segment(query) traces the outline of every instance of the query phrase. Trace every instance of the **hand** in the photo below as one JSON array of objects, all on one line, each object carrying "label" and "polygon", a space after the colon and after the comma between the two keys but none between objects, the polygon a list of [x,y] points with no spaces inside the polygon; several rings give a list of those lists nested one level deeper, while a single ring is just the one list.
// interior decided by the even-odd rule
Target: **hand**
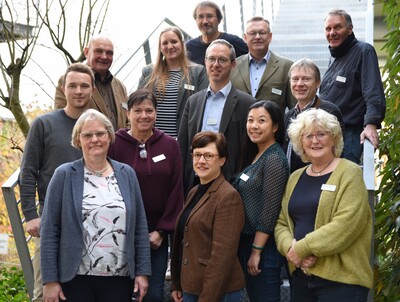
[{"label": "hand", "polygon": [[255,250],[253,249],[249,259],[247,263],[247,269],[249,274],[253,276],[255,276],[261,272],[260,268],[259,270],[259,266],[261,255],[261,251]]},{"label": "hand", "polygon": [[154,231],[150,233],[149,232],[149,236],[150,244],[151,248],[155,250],[159,248],[161,246],[163,239],[163,238],[159,233],[158,231]]},{"label": "hand", "polygon": [[134,288],[134,292],[138,292],[139,294],[139,300],[137,301],[141,302],[146,294],[147,294],[148,286],[148,280],[147,276],[137,276],[135,277]]},{"label": "hand", "polygon": [[311,267],[316,263],[317,257],[316,257],[312,255],[306,257],[302,260],[301,267],[302,268],[306,268],[306,269]]},{"label": "hand", "polygon": [[175,291],[172,291],[171,296],[174,302],[183,302],[183,298],[182,291],[177,290],[173,290]]},{"label": "hand", "polygon": [[379,144],[379,139],[376,126],[371,124],[367,124],[364,129],[360,135],[360,143],[363,144],[366,138],[370,141],[375,148],[378,148]]},{"label": "hand", "polygon": [[30,235],[34,237],[40,237],[40,230],[41,218],[36,218],[26,222],[26,232]]},{"label": "hand", "polygon": [[50,283],[46,283],[43,287],[43,301],[46,302],[59,302],[59,299],[63,300],[67,300],[62,290],[61,286],[59,282],[48,282]]},{"label": "hand", "polygon": [[293,263],[297,268],[301,267],[302,260],[297,253],[294,248],[295,245],[297,241],[296,240],[295,238],[294,240],[293,238],[291,247],[290,247],[286,256],[287,260]]}]

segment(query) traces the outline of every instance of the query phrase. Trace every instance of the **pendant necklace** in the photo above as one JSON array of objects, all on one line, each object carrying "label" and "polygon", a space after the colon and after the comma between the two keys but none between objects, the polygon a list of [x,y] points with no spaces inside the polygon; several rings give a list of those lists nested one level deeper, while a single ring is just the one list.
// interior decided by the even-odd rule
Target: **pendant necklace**
[{"label": "pendant necklace", "polygon": [[321,170],[320,171],[316,171],[313,169],[313,165],[311,164],[310,168],[313,173],[316,174],[318,175],[316,176],[321,176],[321,173],[329,167],[335,158],[334,156],[331,161]]},{"label": "pendant necklace", "polygon": [[109,167],[108,164],[107,165],[104,169],[97,171],[92,170],[86,166],[87,169],[93,174],[98,177],[102,177],[104,172],[106,172],[107,171]]}]

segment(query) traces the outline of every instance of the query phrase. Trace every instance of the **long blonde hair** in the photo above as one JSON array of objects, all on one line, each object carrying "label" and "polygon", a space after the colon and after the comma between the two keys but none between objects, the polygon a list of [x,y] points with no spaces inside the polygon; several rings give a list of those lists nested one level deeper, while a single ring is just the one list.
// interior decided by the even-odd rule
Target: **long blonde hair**
[{"label": "long blonde hair", "polygon": [[169,75],[167,62],[161,51],[161,36],[165,33],[170,31],[176,34],[181,44],[182,51],[179,57],[179,62],[182,69],[183,75],[181,82],[185,77],[190,85],[189,68],[190,62],[187,57],[187,54],[184,40],[183,35],[179,28],[174,26],[165,28],[160,34],[159,38],[158,53],[156,61],[154,64],[153,69],[148,82],[145,87],[153,90],[155,87],[158,91],[157,95],[163,97],[165,93],[165,89],[166,85]]}]

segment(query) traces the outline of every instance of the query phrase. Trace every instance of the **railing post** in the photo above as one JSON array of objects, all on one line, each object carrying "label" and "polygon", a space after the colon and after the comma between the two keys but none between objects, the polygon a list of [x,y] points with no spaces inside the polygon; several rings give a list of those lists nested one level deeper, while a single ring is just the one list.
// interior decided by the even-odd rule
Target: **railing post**
[{"label": "railing post", "polygon": [[2,186],[2,190],[8,213],[10,222],[12,229],[18,254],[23,272],[25,281],[28,291],[30,297],[33,298],[33,286],[34,288],[33,268],[29,250],[28,247],[24,229],[21,217],[18,206],[19,201],[16,200],[15,192],[15,188],[17,184],[20,170],[18,168],[6,182]]}]

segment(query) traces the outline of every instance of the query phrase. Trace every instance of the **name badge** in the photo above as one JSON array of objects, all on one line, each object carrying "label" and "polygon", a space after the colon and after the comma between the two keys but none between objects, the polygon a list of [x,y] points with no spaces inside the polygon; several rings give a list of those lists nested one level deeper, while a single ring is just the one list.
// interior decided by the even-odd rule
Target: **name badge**
[{"label": "name badge", "polygon": [[341,76],[337,76],[336,79],[336,81],[343,83],[347,82],[346,81],[346,77]]},{"label": "name badge", "polygon": [[188,90],[194,91],[195,90],[195,86],[187,84],[184,84],[184,88]]},{"label": "name badge", "polygon": [[156,163],[160,161],[165,160],[166,158],[164,154],[162,154],[157,156],[156,156],[152,158],[153,162]]},{"label": "name badge", "polygon": [[321,190],[325,191],[329,191],[333,192],[336,191],[336,185],[324,184],[322,184],[321,189]]},{"label": "name badge", "polygon": [[217,120],[214,118],[208,118],[207,121],[207,125],[216,125],[217,124]]},{"label": "name badge", "polygon": [[272,88],[271,92],[274,94],[279,95],[279,96],[282,95],[282,90],[276,88]]},{"label": "name badge", "polygon": [[247,182],[247,181],[249,178],[249,176],[244,173],[242,173],[240,177],[240,179],[241,179],[246,182]]}]

